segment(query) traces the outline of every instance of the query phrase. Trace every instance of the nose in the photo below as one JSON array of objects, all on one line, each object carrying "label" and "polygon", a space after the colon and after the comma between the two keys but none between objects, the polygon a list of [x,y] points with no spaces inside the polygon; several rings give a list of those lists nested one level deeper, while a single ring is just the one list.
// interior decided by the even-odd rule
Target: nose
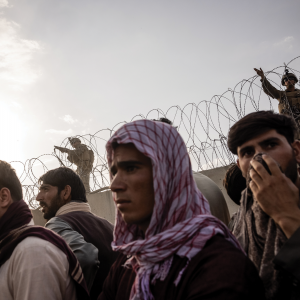
[{"label": "nose", "polygon": [[41,193],[40,191],[36,197],[36,201],[38,201],[38,202],[42,201],[42,198]]},{"label": "nose", "polygon": [[126,185],[122,176],[118,171],[114,176],[111,182],[110,187],[110,188],[112,192],[116,192],[121,191],[126,189]]},{"label": "nose", "polygon": [[254,156],[258,154],[259,153],[266,152],[261,148],[263,147],[258,146],[255,148],[255,152]]}]

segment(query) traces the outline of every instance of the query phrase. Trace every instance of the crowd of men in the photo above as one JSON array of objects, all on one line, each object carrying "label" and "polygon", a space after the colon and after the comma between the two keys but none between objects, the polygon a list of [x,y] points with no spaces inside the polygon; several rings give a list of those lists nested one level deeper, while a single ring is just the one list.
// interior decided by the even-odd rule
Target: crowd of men
[{"label": "crowd of men", "polygon": [[[77,173],[65,167],[50,170],[39,178],[39,192],[36,198],[47,221],[45,227],[35,226],[30,209],[23,199],[21,184],[12,166],[4,161],[0,161],[0,300],[71,299],[129,300],[176,299],[300,299],[300,216],[299,199],[300,179],[298,169],[300,162],[300,144],[297,125],[293,117],[268,111],[259,111],[245,116],[231,127],[228,136],[228,149],[238,157],[236,167],[245,181],[236,181],[226,177],[226,187],[240,207],[229,223],[228,210],[221,213],[213,212],[211,200],[206,199],[210,183],[198,184],[202,177],[195,177],[184,141],[174,126],[169,122],[150,120],[140,120],[125,124],[112,135],[106,146],[113,198],[116,208],[116,219],[113,225],[92,213],[86,197],[86,185]],[[237,186],[238,193],[233,193],[236,182],[245,184],[243,191]],[[239,174],[235,171],[229,174]]]}]

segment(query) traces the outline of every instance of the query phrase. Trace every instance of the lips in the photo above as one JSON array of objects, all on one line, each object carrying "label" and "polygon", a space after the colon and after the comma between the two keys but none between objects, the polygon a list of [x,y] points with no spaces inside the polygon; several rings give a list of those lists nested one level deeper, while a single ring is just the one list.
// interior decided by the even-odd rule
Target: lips
[{"label": "lips", "polygon": [[131,201],[123,199],[118,199],[120,200],[115,200],[116,206],[117,204],[118,209],[121,209],[119,210],[126,208],[131,202]]}]

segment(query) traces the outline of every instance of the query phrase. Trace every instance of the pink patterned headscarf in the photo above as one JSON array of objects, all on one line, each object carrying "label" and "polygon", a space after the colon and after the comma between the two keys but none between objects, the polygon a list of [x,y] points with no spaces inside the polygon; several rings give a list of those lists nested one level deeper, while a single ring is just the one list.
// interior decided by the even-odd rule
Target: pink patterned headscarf
[{"label": "pink patterned headscarf", "polygon": [[120,213],[116,208],[116,222],[114,232],[114,240],[112,244],[113,249],[127,255],[131,255],[125,265],[133,268],[136,272],[136,277],[131,292],[130,298],[135,300],[142,299],[154,299],[150,289],[150,283],[154,284],[156,280],[164,280],[168,274],[175,254],[188,259],[187,265],[179,274],[174,283],[177,286],[190,260],[202,250],[208,240],[218,233],[235,246],[240,249],[239,244],[223,223],[211,215],[208,202],[197,188],[193,178],[191,164],[184,141],[175,128],[165,123],[147,120],[140,120],[126,124],[116,131],[107,143],[106,147],[109,167],[112,165],[113,153],[112,143],[124,144],[133,143],[140,152],[151,159],[153,171],[153,183],[155,198],[155,202],[152,217],[144,238],[143,239],[136,225],[128,225],[122,218]]}]

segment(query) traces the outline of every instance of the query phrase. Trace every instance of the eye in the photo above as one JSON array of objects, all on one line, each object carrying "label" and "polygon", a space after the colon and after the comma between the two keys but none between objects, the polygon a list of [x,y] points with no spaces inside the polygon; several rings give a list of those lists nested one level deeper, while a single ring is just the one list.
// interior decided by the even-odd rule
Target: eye
[{"label": "eye", "polygon": [[247,157],[245,158],[253,156],[254,152],[252,150],[248,150],[242,153],[242,157]]},{"label": "eye", "polygon": [[274,142],[271,142],[267,144],[267,145],[268,148],[272,148],[276,146],[278,144]]},{"label": "eye", "polygon": [[133,166],[128,166],[126,167],[126,171],[130,173],[131,172],[132,172],[137,169],[137,167],[132,165]]}]

